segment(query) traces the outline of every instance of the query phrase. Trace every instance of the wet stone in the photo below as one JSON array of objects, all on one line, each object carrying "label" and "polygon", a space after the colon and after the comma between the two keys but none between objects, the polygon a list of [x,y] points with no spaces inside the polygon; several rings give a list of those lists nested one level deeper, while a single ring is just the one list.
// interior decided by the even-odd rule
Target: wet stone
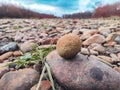
[{"label": "wet stone", "polygon": [[16,44],[18,43],[12,42],[9,43],[1,47],[0,48],[0,55],[9,51],[14,51],[19,49],[18,45]]}]

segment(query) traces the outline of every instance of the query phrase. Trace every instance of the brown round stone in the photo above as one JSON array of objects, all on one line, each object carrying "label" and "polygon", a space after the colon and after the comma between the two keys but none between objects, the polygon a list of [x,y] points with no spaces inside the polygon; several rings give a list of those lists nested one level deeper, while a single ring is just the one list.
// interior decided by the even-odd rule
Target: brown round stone
[{"label": "brown round stone", "polygon": [[69,34],[65,35],[58,40],[56,48],[59,55],[62,57],[67,59],[72,58],[75,56],[76,56],[76,54],[80,51],[81,47],[81,41],[79,37],[80,36],[78,36],[74,34]]}]

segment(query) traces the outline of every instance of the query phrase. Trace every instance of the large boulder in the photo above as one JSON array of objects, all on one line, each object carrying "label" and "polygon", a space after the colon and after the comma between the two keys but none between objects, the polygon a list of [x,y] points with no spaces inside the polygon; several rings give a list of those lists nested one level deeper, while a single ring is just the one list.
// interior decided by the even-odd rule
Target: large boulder
[{"label": "large boulder", "polygon": [[46,58],[46,60],[50,67],[53,75],[56,79],[62,86],[67,88],[67,90],[120,90],[120,74],[112,68],[109,66],[96,59],[91,58],[83,55],[79,53],[77,56],[71,59],[65,59],[58,55],[59,54],[55,51],[52,51]]}]

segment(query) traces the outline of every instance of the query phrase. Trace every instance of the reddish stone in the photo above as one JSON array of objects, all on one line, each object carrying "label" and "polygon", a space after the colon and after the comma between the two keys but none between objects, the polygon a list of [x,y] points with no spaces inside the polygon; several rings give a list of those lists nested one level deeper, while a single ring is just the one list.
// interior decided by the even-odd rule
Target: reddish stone
[{"label": "reddish stone", "polygon": [[0,56],[0,62],[2,62],[9,57],[13,55],[13,52],[8,52]]},{"label": "reddish stone", "polygon": [[[50,90],[51,86],[50,82],[47,80],[43,80],[42,82],[41,80],[41,85],[39,89],[37,90]],[[34,85],[31,89],[32,90],[36,90],[37,85],[38,84]]]},{"label": "reddish stone", "polygon": [[22,55],[21,51],[16,51],[12,53],[14,54],[12,55],[17,56],[21,56]]},{"label": "reddish stone", "polygon": [[120,73],[120,67],[114,67],[115,70]]},{"label": "reddish stone", "polygon": [[43,39],[42,44],[56,44],[58,39],[54,38],[49,38],[44,40]]},{"label": "reddish stone", "polygon": [[49,81],[47,80],[43,80],[41,83],[41,89],[39,90],[49,90],[51,87],[51,85]]}]

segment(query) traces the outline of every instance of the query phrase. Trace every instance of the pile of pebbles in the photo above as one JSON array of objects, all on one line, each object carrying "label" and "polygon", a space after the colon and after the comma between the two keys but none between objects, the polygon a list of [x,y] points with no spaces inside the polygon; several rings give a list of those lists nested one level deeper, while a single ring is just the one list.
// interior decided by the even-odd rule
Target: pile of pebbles
[{"label": "pile of pebbles", "polygon": [[[82,41],[81,49],[80,53],[88,57],[91,57],[106,63],[110,66],[115,70],[119,72],[120,72],[120,24],[119,20],[113,19],[62,19],[39,19],[41,20],[35,19],[0,19],[0,68],[0,79],[0,90],[28,90],[34,86],[38,81],[35,80],[39,78],[39,73],[34,68],[30,68],[18,70],[12,68],[8,66],[4,67],[3,66],[10,62],[14,61],[16,57],[21,56],[22,56],[21,52],[26,53],[32,50],[32,48],[31,48],[33,44],[37,44],[41,46],[45,45],[56,44],[59,38],[66,34],[72,33],[78,35],[79,37]],[[44,82],[42,83],[47,83],[46,87],[50,88],[50,85],[49,81],[43,81]],[[33,74],[34,76],[27,77],[29,74]],[[18,82],[19,83],[21,83],[21,88],[19,88]],[[4,82],[5,78],[9,78],[9,80],[5,81]],[[12,76],[17,75],[13,78],[17,78],[13,80]],[[17,80],[19,79],[20,76],[22,80]],[[30,72],[32,73],[26,73],[26,71]],[[11,84],[12,85],[14,86],[10,88]],[[28,81],[25,82],[24,79]],[[29,80],[29,78],[31,78],[30,81]],[[18,83],[14,83],[17,81]],[[44,88],[44,84],[43,84],[43,88]],[[25,74],[26,77],[24,77]]]}]

